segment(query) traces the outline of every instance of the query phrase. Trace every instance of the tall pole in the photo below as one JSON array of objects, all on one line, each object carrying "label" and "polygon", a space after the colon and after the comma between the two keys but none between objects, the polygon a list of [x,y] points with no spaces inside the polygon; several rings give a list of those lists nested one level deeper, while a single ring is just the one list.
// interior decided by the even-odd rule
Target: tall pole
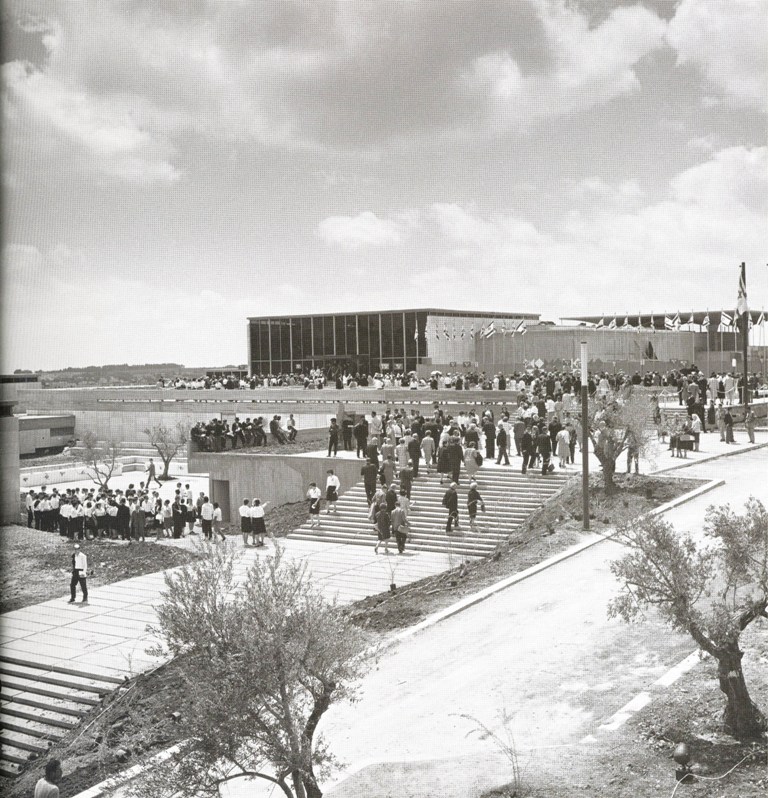
[{"label": "tall pole", "polygon": [[746,414],[749,403],[748,374],[748,347],[749,325],[749,312],[747,303],[746,284],[746,269],[745,262],[742,262],[741,267],[739,290],[739,302],[743,304],[743,310],[741,315],[742,331],[743,374],[743,401]]},{"label": "tall pole", "polygon": [[588,424],[588,366],[587,343],[582,340],[580,348],[581,368],[581,405],[582,427],[582,459],[583,529],[587,532],[590,528],[589,515],[589,447]]}]

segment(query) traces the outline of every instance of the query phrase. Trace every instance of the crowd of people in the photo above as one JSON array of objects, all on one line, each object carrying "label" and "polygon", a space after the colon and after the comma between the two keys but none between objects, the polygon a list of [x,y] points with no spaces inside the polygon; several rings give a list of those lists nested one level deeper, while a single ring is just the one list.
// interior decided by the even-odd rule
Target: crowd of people
[{"label": "crowd of people", "polygon": [[[535,367],[507,374],[472,370],[468,371],[443,373],[435,371],[428,377],[420,377],[414,372],[377,372],[372,374],[332,369],[312,369],[306,372],[275,374],[258,374],[248,377],[233,375],[211,377],[160,379],[160,386],[179,389],[249,389],[279,387],[302,387],[306,389],[320,389],[331,386],[337,389],[366,388],[397,388],[443,390],[494,390],[518,392],[529,389],[531,384],[539,380],[558,380],[566,391],[567,384],[579,381],[578,370],[563,369],[546,371]],[[703,376],[696,366],[661,371],[636,371],[631,375],[622,371],[614,372],[603,371],[590,374],[589,383],[590,393],[595,392],[602,381],[612,390],[616,391],[626,384],[654,387],[672,392],[679,391],[693,379],[698,380]],[[722,385],[716,389],[725,403],[735,404],[743,394],[743,374],[712,372],[708,380],[714,378]],[[754,373],[748,377],[748,384],[753,396],[762,383],[758,374]]]},{"label": "crowd of people", "polygon": [[78,541],[98,539],[122,540],[130,543],[144,541],[148,535],[178,539],[187,534],[194,535],[196,525],[200,526],[204,537],[215,542],[225,538],[222,528],[222,509],[217,502],[212,502],[203,491],[195,498],[188,484],[177,483],[173,500],[161,498],[158,490],[151,490],[148,483],[141,481],[137,487],[132,482],[125,491],[119,489],[70,487],[59,490],[55,487],[28,491],[25,500],[28,527],[59,535],[63,540]]},{"label": "crowd of people", "polygon": [[284,423],[281,415],[274,415],[265,427],[265,419],[260,416],[253,419],[247,417],[242,421],[236,415],[231,423],[226,420],[215,418],[207,422],[199,422],[190,429],[190,440],[198,451],[217,452],[238,448],[266,446],[269,439],[281,445],[295,443],[297,436],[296,422],[292,413]]}]

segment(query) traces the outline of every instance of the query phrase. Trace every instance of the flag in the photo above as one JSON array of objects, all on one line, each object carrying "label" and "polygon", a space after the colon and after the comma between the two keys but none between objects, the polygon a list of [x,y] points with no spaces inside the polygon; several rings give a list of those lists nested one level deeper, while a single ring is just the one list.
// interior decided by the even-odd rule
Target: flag
[{"label": "flag", "polygon": [[740,275],[738,287],[737,314],[741,315],[748,312],[747,296],[746,289],[746,283],[745,264],[742,262],[740,269]]},{"label": "flag", "polygon": [[709,311],[707,309],[707,312],[702,322],[702,325],[708,333],[710,326],[711,322],[710,321]]},{"label": "flag", "polygon": [[694,315],[692,311],[691,313],[688,320],[686,324],[689,328],[695,325]]},{"label": "flag", "polygon": [[521,321],[519,326],[518,329],[520,331],[520,335],[522,335],[526,334],[527,330],[527,326],[525,325],[524,321]]},{"label": "flag", "polygon": [[651,315],[650,318],[650,329],[652,333],[655,333],[656,329],[653,315]]},{"label": "flag", "polygon": [[501,332],[502,336],[506,336],[507,332],[506,323],[507,322],[503,320],[501,328]]},{"label": "flag", "polygon": [[674,330],[674,321],[672,318],[665,314],[664,319],[664,330]]},{"label": "flag", "polygon": [[760,325],[764,324],[765,320],[765,315],[763,310],[761,310],[761,312],[756,322],[755,323],[756,325]]},{"label": "flag", "polygon": [[596,327],[596,329],[601,329],[605,327],[604,317],[600,317],[602,318],[597,322]]},{"label": "flag", "polygon": [[452,332],[452,336],[455,341],[456,338],[457,337],[455,324],[454,324]]},{"label": "flag", "polygon": [[474,339],[475,335],[474,326],[474,322],[473,322],[470,328],[469,334],[469,338]]},{"label": "flag", "polygon": [[718,328],[718,332],[725,332],[729,330],[732,325],[733,320],[730,314],[725,311],[721,311],[720,322]]},{"label": "flag", "polygon": [[447,323],[445,323],[444,326],[443,335],[444,333],[444,337],[447,341],[449,339],[449,335],[447,325]]},{"label": "flag", "polygon": [[496,332],[495,325],[495,321],[491,321],[484,331],[481,333],[481,337],[486,338],[486,339],[492,337]]},{"label": "flag", "polygon": [[638,332],[642,330],[643,329],[643,325],[642,314],[638,312],[637,328],[636,328]]},{"label": "flag", "polygon": [[418,341],[419,335],[418,326],[417,324],[414,334],[414,341]]},{"label": "flag", "polygon": [[465,337],[465,329],[464,325],[462,325],[461,334],[461,338],[464,339]]},{"label": "flag", "polygon": [[632,326],[629,320],[629,316],[627,315],[622,326],[622,329],[627,330],[632,329]]},{"label": "flag", "polygon": [[613,330],[617,328],[617,322],[615,317],[608,322],[607,328]]},{"label": "flag", "polygon": [[439,331],[436,327],[435,332],[435,336],[436,340],[439,340],[440,338]]},{"label": "flag", "polygon": [[681,320],[679,311],[678,311],[673,319],[673,325],[675,330],[678,331],[680,328],[681,324]]}]

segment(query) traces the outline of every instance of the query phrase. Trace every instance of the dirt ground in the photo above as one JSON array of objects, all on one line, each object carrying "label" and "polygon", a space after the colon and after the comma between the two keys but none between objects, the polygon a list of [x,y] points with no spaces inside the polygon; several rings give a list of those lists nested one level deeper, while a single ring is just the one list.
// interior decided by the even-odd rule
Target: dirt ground
[{"label": "dirt ground", "polygon": [[[725,699],[718,686],[715,661],[707,657],[617,731],[599,735],[595,743],[532,755],[521,754],[522,786],[516,794],[510,786],[490,791],[483,798],[586,798],[669,798],[676,786],[675,773],[677,766],[672,757],[675,747],[683,741],[689,746],[696,782],[679,785],[675,798],[763,798],[768,792],[768,739],[753,744],[741,743],[720,732]],[[742,636],[745,674],[750,693],[764,711],[768,711],[768,621],[751,624]]]},{"label": "dirt ground", "polygon": [[[706,661],[672,689],[665,704],[651,705],[637,717],[647,725],[629,725],[606,741],[576,752],[564,749],[538,766],[529,791],[517,794],[553,798],[609,795],[615,798],[656,798],[673,789],[670,740],[675,741],[685,728],[715,732],[722,702]],[[488,559],[422,581],[397,591],[367,598],[348,608],[353,619],[371,633],[372,642],[385,636],[393,630],[410,626],[429,614],[508,575],[516,573],[575,543],[580,537],[581,522],[575,517],[581,513],[580,486],[570,486],[536,513],[515,537]],[[125,768],[126,762],[117,760],[114,751],[159,751],[177,740],[171,712],[187,712],[184,694],[178,690],[184,658],[179,658],[143,675],[111,695],[81,726],[50,751],[65,762],[62,795],[72,795]],[[607,498],[599,485],[592,485],[593,531],[600,532],[613,516],[641,513],[699,485],[700,481],[650,477],[637,477],[619,481],[620,491]],[[741,750],[726,741],[695,748],[695,755],[709,773],[727,769],[741,757],[732,755]],[[284,535],[307,516],[304,502],[269,510],[266,519],[268,528],[277,535]],[[17,798],[27,795],[38,777],[42,765],[33,764],[15,782],[7,795]],[[750,789],[759,787],[760,766],[749,762],[740,767],[735,775]],[[764,667],[752,694],[758,698],[768,685],[768,669]],[[765,661],[768,646],[765,635],[749,642]],[[757,795],[763,792],[715,792],[708,795]],[[685,698],[700,693],[708,697],[692,703]],[[137,730],[151,728],[149,739]],[[495,797],[514,794],[498,790]],[[160,551],[166,547],[147,544]],[[568,784],[560,780],[568,773]]]},{"label": "dirt ground", "polygon": [[[18,525],[0,527],[0,614],[62,596],[67,592],[71,570],[71,542],[54,533],[45,532]],[[148,539],[147,543],[135,542],[130,545],[122,541],[99,539],[81,542],[89,564],[89,588],[96,587],[185,564],[197,558],[197,554],[186,549],[163,545],[161,540],[156,541]],[[269,531],[277,537],[284,537],[307,518],[306,502],[297,502],[266,510],[265,522]],[[239,534],[239,528],[224,526],[224,534]]]}]

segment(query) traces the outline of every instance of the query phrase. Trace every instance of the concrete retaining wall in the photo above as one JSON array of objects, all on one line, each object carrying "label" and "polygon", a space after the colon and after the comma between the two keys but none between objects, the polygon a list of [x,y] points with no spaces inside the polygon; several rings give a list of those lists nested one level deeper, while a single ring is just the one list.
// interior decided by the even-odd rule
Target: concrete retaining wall
[{"label": "concrete retaining wall", "polygon": [[238,510],[243,498],[259,498],[264,502],[269,502],[271,507],[304,499],[310,482],[315,481],[324,493],[327,468],[333,468],[341,482],[341,494],[361,479],[360,470],[364,461],[312,456],[282,455],[268,455],[232,452],[224,454],[204,453],[194,453],[189,456],[188,473],[209,474],[217,480],[229,482],[229,519],[237,521]]}]

